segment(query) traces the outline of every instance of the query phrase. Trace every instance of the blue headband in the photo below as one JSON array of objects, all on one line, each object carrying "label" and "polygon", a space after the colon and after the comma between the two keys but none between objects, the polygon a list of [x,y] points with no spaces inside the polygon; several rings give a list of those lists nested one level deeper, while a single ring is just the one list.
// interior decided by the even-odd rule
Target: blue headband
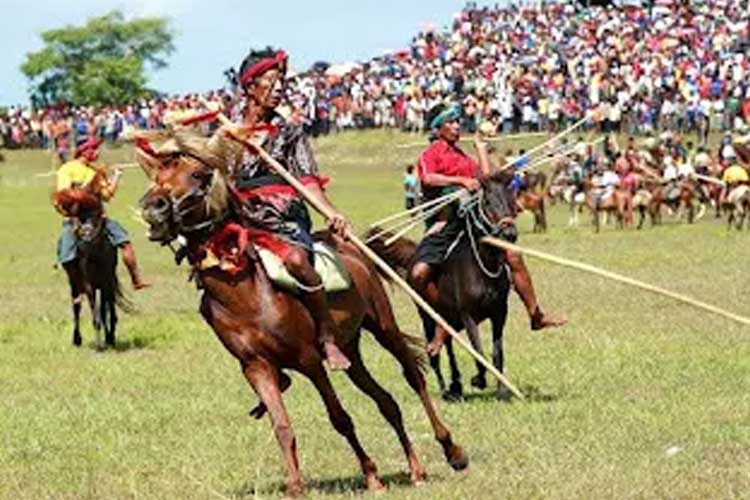
[{"label": "blue headband", "polygon": [[451,106],[441,112],[435,117],[433,119],[430,124],[431,129],[438,129],[445,123],[454,121],[460,119],[460,112],[458,106]]}]

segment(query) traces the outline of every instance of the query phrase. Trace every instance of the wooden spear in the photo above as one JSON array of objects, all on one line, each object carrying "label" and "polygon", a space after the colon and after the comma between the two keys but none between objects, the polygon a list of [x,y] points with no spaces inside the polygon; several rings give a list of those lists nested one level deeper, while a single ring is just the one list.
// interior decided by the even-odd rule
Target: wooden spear
[{"label": "wooden spear", "polygon": [[488,236],[482,239],[483,243],[524,254],[554,263],[562,266],[576,269],[638,288],[679,301],[732,320],[745,325],[750,325],[750,319],[684,295],[653,285],[590,265],[552,255],[541,251],[518,246],[500,239]]},{"label": "wooden spear", "polygon": [[[415,303],[420,307],[435,321],[479,362],[514,394],[520,399],[525,399],[522,393],[493,365],[483,357],[443,318],[394,270],[351,231],[347,231],[346,237],[365,255],[375,263],[383,272],[390,279],[406,292]],[[306,186],[291,174],[262,148],[250,141],[235,136],[234,139],[253,149],[258,156],[262,159],[293,187],[318,211],[327,219],[331,218],[334,214],[311,193]],[[237,127],[223,113],[219,113],[218,118],[221,123],[229,127]],[[202,105],[210,110],[217,109],[201,97]]]}]

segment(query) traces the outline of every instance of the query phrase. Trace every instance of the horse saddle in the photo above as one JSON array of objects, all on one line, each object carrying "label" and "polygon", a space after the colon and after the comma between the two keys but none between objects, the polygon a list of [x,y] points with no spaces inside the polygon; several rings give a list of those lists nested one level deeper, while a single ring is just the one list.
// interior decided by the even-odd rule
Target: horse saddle
[{"label": "horse saddle", "polygon": [[[346,290],[351,286],[351,279],[339,257],[328,245],[320,242],[315,242],[313,248],[315,269],[322,281],[325,291],[331,293]],[[265,270],[268,277],[275,285],[293,292],[303,292],[304,288],[287,270],[281,259],[271,251],[256,245],[255,249]]]}]

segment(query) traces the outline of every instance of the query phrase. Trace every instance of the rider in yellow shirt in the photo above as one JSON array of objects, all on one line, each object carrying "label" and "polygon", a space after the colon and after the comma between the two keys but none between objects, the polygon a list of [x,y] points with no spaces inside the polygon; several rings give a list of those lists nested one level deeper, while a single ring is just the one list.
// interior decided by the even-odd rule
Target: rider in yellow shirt
[{"label": "rider in yellow shirt", "polygon": [[726,183],[728,188],[731,186],[733,187],[742,183],[747,183],[750,179],[747,170],[743,167],[739,165],[735,164],[735,165],[728,167],[724,172],[722,176],[722,180]]},{"label": "rider in yellow shirt", "polygon": [[[93,164],[98,158],[98,149],[102,141],[90,138],[77,148],[74,160],[65,163],[57,171],[57,191],[73,188],[86,188],[93,181],[102,183],[93,190],[105,201],[110,200],[116,191],[122,171],[117,170],[113,178],[109,180],[102,176],[97,176],[97,169]],[[119,223],[109,217],[105,217],[105,234],[112,245],[121,249],[123,261],[128,269],[134,287],[137,291],[150,285],[142,280],[138,271],[135,253],[127,232]],[[58,243],[57,254],[58,262],[65,267],[77,259],[77,242],[72,223],[67,217],[63,222],[63,229]]]},{"label": "rider in yellow shirt", "polygon": [[723,205],[727,197],[732,190],[741,185],[746,184],[750,181],[750,177],[746,169],[738,164],[734,164],[725,170],[722,176],[722,181],[724,182],[724,186],[721,191],[719,200],[720,206]]}]

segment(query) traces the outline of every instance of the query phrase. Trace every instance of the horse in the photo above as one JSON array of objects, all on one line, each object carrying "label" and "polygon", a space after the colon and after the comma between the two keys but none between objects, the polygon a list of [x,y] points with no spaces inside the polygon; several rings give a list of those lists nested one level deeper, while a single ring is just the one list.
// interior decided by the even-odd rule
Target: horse
[{"label": "horse", "polygon": [[542,233],[547,231],[547,225],[544,196],[531,191],[527,189],[518,194],[518,201],[520,206],[523,210],[527,210],[531,212],[534,218],[533,233]]},{"label": "horse", "polygon": [[[153,174],[154,182],[140,202],[143,218],[149,225],[149,239],[166,245],[182,235],[186,243],[179,253],[192,264],[195,278],[203,290],[199,311],[223,345],[238,361],[243,374],[261,401],[249,414],[258,419],[268,413],[285,462],[287,495],[298,496],[304,493],[304,483],[298,461],[294,432],[283,401],[283,393],[292,382],[283,370],[294,370],[310,380],[323,400],[333,427],[346,439],[356,455],[369,491],[385,489],[377,474],[377,467],[361,445],[351,418],[341,404],[326,372],[312,317],[298,295],[279,288],[272,282],[252,242],[271,235],[261,230],[248,228],[241,224],[232,190],[215,164],[202,157],[201,146],[192,150],[185,143],[180,146],[187,153],[174,155]],[[455,471],[468,467],[468,458],[439,416],[428,394],[420,361],[423,352],[419,341],[400,332],[387,293],[373,265],[354,246],[327,232],[314,234],[316,240],[326,242],[337,254],[351,279],[351,285],[345,290],[330,294],[329,301],[332,316],[338,327],[336,343],[352,364],[346,372],[352,383],[374,401],[383,416],[394,429],[406,456],[412,482],[418,485],[425,480],[426,473],[405,430],[398,404],[372,376],[364,365],[359,347],[362,328],[371,332],[377,342],[396,358],[411,389],[417,393],[447,461]],[[208,266],[206,258],[224,254],[220,261],[228,265]]]},{"label": "horse", "polygon": [[562,192],[562,199],[569,205],[569,215],[568,226],[578,226],[578,215],[582,210],[586,203],[586,195],[585,191],[581,191],[577,185],[566,179],[566,183]]},{"label": "horse", "polygon": [[[732,189],[727,195],[722,208],[728,213],[727,228],[731,229],[734,224],[737,230],[741,230],[743,226],[745,219],[750,211],[750,187],[743,184]],[[750,223],[747,228],[750,229]]]},{"label": "horse", "polygon": [[[442,264],[435,278],[438,292],[437,302],[432,301],[431,305],[457,332],[465,329],[475,349],[482,353],[478,325],[486,319],[491,320],[493,340],[493,364],[501,373],[504,368],[503,333],[508,311],[508,298],[510,287],[510,278],[501,252],[479,242],[480,238],[489,234],[500,234],[503,238],[513,241],[517,236],[516,226],[500,225],[499,221],[516,215],[514,197],[507,185],[508,180],[504,173],[481,179],[482,189],[479,202],[470,207],[465,214],[466,228],[447,260]],[[403,275],[410,277],[417,245],[414,241],[403,237],[397,239],[389,245],[384,244],[385,239],[375,239],[368,244],[372,250]],[[449,401],[457,401],[463,399],[463,387],[450,336],[445,343],[450,365],[451,381],[447,388],[441,370],[439,356],[431,353],[430,362],[444,398]],[[431,317],[420,311],[425,336],[430,343],[436,334],[436,323]],[[471,385],[479,389],[487,388],[485,367],[477,363],[477,373],[471,380]],[[508,397],[507,387],[498,386],[499,396]],[[379,228],[372,228],[371,233],[379,232]]]},{"label": "horse", "polygon": [[626,200],[622,193],[618,189],[614,189],[610,194],[598,200],[596,198],[593,185],[590,178],[584,181],[585,199],[585,203],[592,215],[595,232],[599,233],[601,224],[601,214],[604,213],[608,218],[612,213],[616,219],[616,226],[619,230],[624,228],[624,224],[626,212]]},{"label": "horse", "polygon": [[[116,248],[112,245],[104,232],[105,218],[101,200],[91,187],[101,184],[97,179],[106,174],[104,170],[99,170],[94,179],[86,188],[71,188],[53,193],[53,202],[60,212],[64,214],[73,225],[73,231],[77,241],[77,259],[63,265],[68,279],[71,293],[74,324],[72,342],[74,346],[81,346],[80,318],[83,296],[87,299],[91,309],[97,350],[103,350],[105,345],[115,347],[118,318],[117,309],[129,310],[130,306],[121,289],[116,270],[118,258]],[[101,337],[102,328],[104,332],[104,343]]]}]

